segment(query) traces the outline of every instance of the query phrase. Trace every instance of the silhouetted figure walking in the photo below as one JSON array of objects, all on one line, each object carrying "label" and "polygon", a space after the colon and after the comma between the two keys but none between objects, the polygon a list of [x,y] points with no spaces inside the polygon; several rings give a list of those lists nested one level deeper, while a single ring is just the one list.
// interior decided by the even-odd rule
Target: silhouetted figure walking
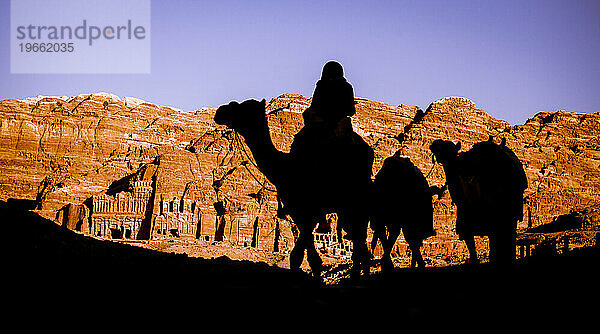
[{"label": "silhouetted figure walking", "polygon": [[389,157],[384,162],[383,166],[377,174],[373,186],[373,210],[371,220],[371,225],[375,232],[372,246],[375,247],[377,240],[381,240],[384,251],[382,258],[382,269],[386,272],[394,268],[391,259],[391,252],[402,228],[405,239],[411,250],[411,267],[425,267],[425,263],[422,257],[420,249],[424,239],[434,235],[433,222],[432,193],[427,181],[422,173],[408,158],[398,157]]},{"label": "silhouetted figure walking", "polygon": [[455,144],[449,141],[435,140],[429,148],[434,154],[437,161],[443,165],[446,176],[446,185],[453,201],[457,207],[456,231],[460,239],[465,241],[470,255],[470,263],[478,263],[474,240],[474,236],[489,236],[490,244],[490,262],[507,264],[512,262],[515,258],[516,246],[516,222],[523,219],[523,193],[527,186],[527,180],[521,163],[514,153],[505,144],[505,140],[499,145],[495,144],[491,136],[488,141],[475,144],[471,150],[459,154],[461,143]]},{"label": "silhouetted figure walking", "polygon": [[240,104],[235,102],[219,107],[215,115],[215,122],[236,130],[245,140],[253,155],[259,169],[276,188],[285,212],[291,216],[299,231],[299,236],[290,255],[290,265],[292,269],[299,269],[305,254],[315,276],[320,276],[322,261],[315,248],[312,233],[318,221],[328,213],[336,212],[338,216],[338,225],[347,232],[346,238],[353,240],[353,272],[357,273],[367,265],[369,256],[366,245],[366,233],[369,215],[367,202],[374,152],[360,136],[353,131],[349,116],[354,114],[353,90],[343,77],[343,69],[339,63],[329,62],[324,67],[322,77],[317,84],[311,106],[303,114],[306,124],[296,135],[289,153],[278,151],[272,143],[265,114],[265,101],[247,100]]}]

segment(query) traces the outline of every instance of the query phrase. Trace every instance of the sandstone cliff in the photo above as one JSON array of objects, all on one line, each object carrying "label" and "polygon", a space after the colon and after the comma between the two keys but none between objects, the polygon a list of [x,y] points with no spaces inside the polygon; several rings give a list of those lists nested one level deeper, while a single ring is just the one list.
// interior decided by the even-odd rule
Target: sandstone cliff
[{"label": "sandstone cliff", "polygon": [[[81,204],[97,193],[127,191],[131,180],[150,180],[155,181],[152,213],[157,216],[159,199],[187,198],[199,201],[206,234],[214,234],[220,223],[214,203],[221,202],[227,208],[223,228],[228,240],[239,242],[258,229],[258,247],[269,250],[274,248],[274,238],[277,233],[284,248],[293,244],[293,226],[276,218],[277,202],[273,188],[253,164],[252,156],[240,137],[230,130],[216,125],[212,120],[215,108],[201,108],[192,113],[156,105],[132,98],[120,98],[111,94],[99,93],[65,97],[39,97],[20,100],[9,99],[0,102],[0,199],[15,198],[36,199],[42,214],[55,219],[56,212],[68,203]],[[441,185],[446,181],[442,167],[434,162],[428,147],[436,138],[462,142],[463,151],[492,136],[497,143],[504,139],[524,165],[529,183],[525,196],[525,218],[518,226],[522,230],[549,223],[556,217],[576,211],[585,212],[600,202],[600,113],[581,114],[562,111],[538,113],[521,126],[494,119],[466,98],[448,97],[432,103],[425,111],[415,106],[394,106],[357,98],[353,127],[375,150],[374,175],[379,169],[384,159],[394,154],[407,157],[426,175],[430,185]],[[267,113],[272,139],[279,150],[288,151],[295,135],[303,125],[301,112],[310,104],[310,100],[296,94],[284,94],[268,102]],[[463,251],[454,234],[455,208],[447,192],[438,200],[434,198],[436,237],[430,239],[424,250],[425,255],[440,247],[452,247],[457,251]],[[598,220],[594,218],[588,223],[597,227]]]}]

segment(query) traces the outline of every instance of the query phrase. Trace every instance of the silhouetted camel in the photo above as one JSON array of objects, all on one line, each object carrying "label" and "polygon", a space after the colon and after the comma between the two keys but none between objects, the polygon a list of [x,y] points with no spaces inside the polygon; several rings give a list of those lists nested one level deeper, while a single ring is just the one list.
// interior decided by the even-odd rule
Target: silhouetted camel
[{"label": "silhouetted camel", "polygon": [[[341,75],[339,64],[332,66],[328,64],[324,67],[322,80],[318,84],[314,94],[324,103],[313,104],[304,113],[307,124],[296,135],[289,154],[279,151],[273,146],[265,114],[265,101],[248,100],[241,103],[233,102],[219,107],[215,115],[215,122],[235,130],[244,138],[253,155],[259,169],[275,186],[286,213],[290,215],[299,229],[299,236],[290,255],[290,268],[299,269],[306,249],[308,262],[315,276],[320,276],[322,261],[314,246],[312,233],[318,221],[327,213],[336,212],[338,216],[338,225],[347,232],[346,238],[353,241],[353,274],[358,273],[368,265],[369,255],[366,246],[366,233],[369,216],[367,198],[371,180],[371,173],[374,154],[369,145],[353,130],[348,116],[353,114],[354,103],[345,105],[352,110],[337,110],[328,115],[324,108],[336,106],[331,96],[342,95],[353,99],[351,86],[335,77]],[[335,89],[330,93],[336,83],[341,85],[343,93]]]},{"label": "silhouetted camel", "polygon": [[214,122],[236,130],[245,140],[253,155],[259,169],[275,186],[286,213],[290,215],[299,229],[299,236],[290,255],[290,268],[299,269],[306,251],[309,264],[315,276],[320,276],[322,261],[314,246],[312,233],[316,225],[327,213],[336,212],[338,216],[338,226],[347,232],[346,238],[353,241],[353,274],[360,273],[361,269],[367,269],[370,256],[366,246],[366,234],[369,215],[368,197],[374,153],[367,143],[353,131],[349,116],[355,114],[353,88],[343,77],[343,68],[339,63],[331,61],[324,65],[321,79],[317,83],[311,105],[303,114],[305,126],[296,134],[289,153],[280,152],[273,146],[265,114],[265,101],[248,100],[241,103],[233,102],[218,108]]},{"label": "silhouetted camel", "polygon": [[515,236],[516,222],[523,218],[523,193],[527,186],[527,180],[521,163],[515,155],[505,144],[505,140],[499,145],[495,144],[491,138],[487,141],[475,144],[471,150],[459,154],[461,143],[455,144],[449,141],[435,140],[429,148],[434,154],[437,161],[443,165],[446,176],[446,185],[453,201],[457,207],[456,231],[461,239],[465,241],[470,255],[470,263],[478,263],[474,240],[474,236],[489,236],[490,244],[490,263],[511,263],[515,257]]},{"label": "silhouetted camel", "polygon": [[377,174],[373,183],[373,197],[371,225],[375,232],[371,247],[374,248],[378,239],[382,242],[384,252],[382,258],[382,268],[384,272],[392,269],[391,251],[402,229],[405,238],[411,250],[411,267],[424,267],[425,263],[420,250],[423,240],[435,234],[433,227],[432,193],[427,181],[421,172],[408,158],[396,157],[389,157],[384,162],[383,166]]}]

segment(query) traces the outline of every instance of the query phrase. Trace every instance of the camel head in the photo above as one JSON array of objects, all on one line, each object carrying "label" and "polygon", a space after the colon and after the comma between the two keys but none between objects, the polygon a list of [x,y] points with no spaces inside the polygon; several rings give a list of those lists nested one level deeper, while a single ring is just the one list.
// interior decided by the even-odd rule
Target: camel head
[{"label": "camel head", "polygon": [[444,165],[456,158],[461,147],[461,143],[459,142],[456,144],[450,141],[445,141],[440,139],[436,139],[430,146],[430,149],[434,155],[437,161],[443,165]]},{"label": "camel head", "polygon": [[217,110],[214,117],[215,122],[220,125],[224,125],[239,132],[243,136],[244,136],[253,130],[263,130],[266,125],[265,108],[266,102],[263,98],[262,102],[251,99],[240,103],[233,101],[228,104],[220,106]]}]

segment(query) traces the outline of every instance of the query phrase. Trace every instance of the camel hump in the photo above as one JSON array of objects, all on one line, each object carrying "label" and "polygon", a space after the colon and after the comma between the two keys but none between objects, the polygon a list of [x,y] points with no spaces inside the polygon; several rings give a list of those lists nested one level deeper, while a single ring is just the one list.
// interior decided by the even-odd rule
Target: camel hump
[{"label": "camel hump", "polygon": [[403,202],[414,202],[426,197],[430,204],[430,198],[428,182],[422,173],[408,158],[400,157],[389,157],[384,162],[382,167],[375,177],[374,184],[377,192],[381,200],[386,202],[390,201]]},{"label": "camel hump", "polygon": [[400,157],[389,157],[384,162],[383,166],[377,174],[373,183],[374,187],[374,192],[372,208],[372,216],[377,224],[399,224],[405,228],[405,238],[410,233],[410,238],[422,240],[435,234],[433,227],[433,208],[428,183],[421,171],[408,158]]},{"label": "camel hump", "polygon": [[389,157],[385,159],[382,167],[375,178],[376,182],[399,183],[406,183],[406,181],[410,181],[416,185],[414,186],[421,186],[424,188],[428,187],[427,181],[421,171],[411,162],[409,158],[403,157]]},{"label": "camel hump", "polygon": [[459,157],[467,175],[478,180],[483,187],[487,184],[491,187],[510,187],[521,193],[527,188],[527,179],[521,162],[511,149],[505,145],[501,145],[496,144],[492,141],[478,142],[468,151],[461,153]]}]

